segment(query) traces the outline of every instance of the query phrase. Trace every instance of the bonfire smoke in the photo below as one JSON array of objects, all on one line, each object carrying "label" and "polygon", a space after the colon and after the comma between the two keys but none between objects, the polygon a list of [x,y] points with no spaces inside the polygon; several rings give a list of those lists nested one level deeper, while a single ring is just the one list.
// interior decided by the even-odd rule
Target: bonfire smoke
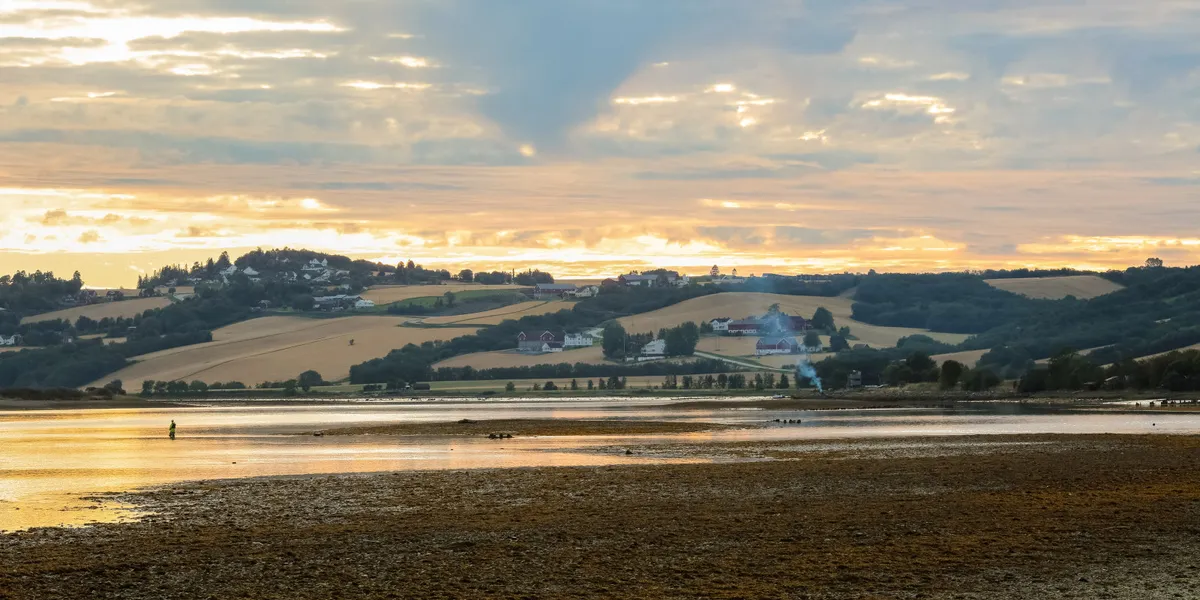
[{"label": "bonfire smoke", "polygon": [[797,363],[797,370],[796,374],[797,378],[803,377],[811,381],[816,387],[819,393],[824,394],[822,382],[806,352]]}]

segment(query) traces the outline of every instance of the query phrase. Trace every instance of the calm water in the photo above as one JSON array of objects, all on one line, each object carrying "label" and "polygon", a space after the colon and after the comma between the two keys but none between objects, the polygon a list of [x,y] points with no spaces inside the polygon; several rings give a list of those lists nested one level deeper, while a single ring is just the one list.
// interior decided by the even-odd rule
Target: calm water
[{"label": "calm water", "polygon": [[[72,525],[129,518],[128,512],[81,498],[87,495],[192,480],[297,474],[537,466],[575,466],[679,460],[624,455],[610,449],[624,442],[642,444],[928,436],[1060,433],[1200,433],[1200,413],[1054,412],[1017,405],[972,405],[954,410],[767,411],[742,409],[680,411],[657,408],[664,400],[623,398],[540,401],[445,402],[282,407],[268,406],[156,409],[0,412],[0,531],[40,526]],[[681,435],[540,437],[497,441],[473,438],[403,437],[312,437],[295,433],[336,427],[403,422],[443,422],[462,419],[605,418],[768,424],[767,428]],[[166,439],[167,426],[173,418],[179,426],[178,440]],[[773,419],[803,419],[800,425],[769,424]]]}]

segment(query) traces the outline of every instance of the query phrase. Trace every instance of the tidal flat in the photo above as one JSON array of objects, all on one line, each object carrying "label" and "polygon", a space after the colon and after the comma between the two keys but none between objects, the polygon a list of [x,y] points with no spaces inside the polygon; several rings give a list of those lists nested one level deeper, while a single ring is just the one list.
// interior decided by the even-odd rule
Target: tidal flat
[{"label": "tidal flat", "polygon": [[1200,437],[1163,435],[1030,435],[821,441],[747,442],[678,447],[677,452],[714,463],[520,468],[280,477],[187,483],[106,497],[151,513],[141,521],[74,529],[50,528],[0,535],[0,597],[7,598],[812,598],[1174,598],[1200,595]]}]

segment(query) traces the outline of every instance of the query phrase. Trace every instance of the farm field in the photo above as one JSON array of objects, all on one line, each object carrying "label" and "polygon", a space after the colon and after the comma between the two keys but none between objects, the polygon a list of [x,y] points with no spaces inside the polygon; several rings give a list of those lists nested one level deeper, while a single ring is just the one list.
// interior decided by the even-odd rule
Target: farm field
[{"label": "farm field", "polygon": [[570,310],[576,302],[570,301],[531,301],[473,314],[438,317],[433,317],[425,319],[421,322],[433,325],[496,325],[506,320],[516,320],[526,316],[550,314],[563,310]]},{"label": "farm field", "polygon": [[207,383],[239,381],[251,386],[260,382],[292,379],[307,369],[315,369],[331,382],[347,378],[351,366],[385,355],[410,343],[417,344],[470,334],[472,329],[439,330],[400,327],[407,317],[352,316],[332,319],[313,319],[298,317],[266,317],[237,324],[215,331],[213,342],[168,350],[137,357],[137,363],[104,380],[121,379],[128,389],[139,389],[143,380],[201,380]]},{"label": "farm field", "polygon": [[974,350],[950,353],[932,356],[931,358],[940,364],[946,361],[953,360],[973,368],[980,358],[989,351],[984,349],[982,350]]},{"label": "farm field", "polygon": [[33,323],[63,319],[75,323],[82,315],[94,320],[100,320],[104,318],[131,318],[141,314],[146,311],[165,307],[171,304],[171,300],[164,297],[154,298],[137,298],[116,302],[105,302],[88,306],[76,307],[53,312],[30,316],[22,319],[22,324]]},{"label": "farm field", "polygon": [[446,292],[460,293],[466,291],[521,291],[521,287],[512,285],[486,286],[475,284],[456,283],[443,285],[383,286],[373,287],[361,294],[364,299],[372,301],[381,306],[415,298],[443,296]]},{"label": "farm field", "polygon": [[855,321],[850,318],[852,302],[851,298],[831,297],[796,296],[760,293],[722,293],[690,300],[655,311],[620,319],[621,324],[630,332],[655,332],[664,327],[673,327],[689,321],[698,323],[721,317],[739,318],[764,314],[772,304],[778,303],[784,312],[809,318],[820,307],[825,307],[833,314],[838,327],[848,326],[856,339],[849,340],[851,344],[867,344],[876,348],[894,347],[900,338],[912,335],[921,334],[946,343],[957,344],[966,340],[969,336],[962,334],[935,333],[920,329],[878,326]]},{"label": "farm field", "polygon": [[1034,299],[1062,299],[1070,295],[1082,300],[1090,299],[1124,289],[1123,287],[1101,277],[1092,275],[1041,278],[1001,279],[984,280],[991,286]]}]

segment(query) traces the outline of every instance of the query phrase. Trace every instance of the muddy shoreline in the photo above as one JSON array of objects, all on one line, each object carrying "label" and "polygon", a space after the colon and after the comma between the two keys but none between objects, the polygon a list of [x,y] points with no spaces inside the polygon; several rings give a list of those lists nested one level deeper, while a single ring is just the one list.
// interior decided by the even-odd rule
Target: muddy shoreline
[{"label": "muddy shoreline", "polygon": [[697,598],[1170,598],[1200,595],[1200,436],[991,436],[980,438],[721,444],[700,447],[712,456],[748,459],[705,464],[449,471],[200,482],[118,497],[156,513],[143,522],[75,530],[48,529],[0,536],[0,597],[17,599],[59,597],[164,598],[460,598]]},{"label": "muddy shoreline", "polygon": [[300,435],[342,436],[355,435],[399,436],[485,436],[503,434],[517,437],[544,436],[637,435],[690,433],[752,427],[751,425],[739,426],[699,422],[640,421],[624,419],[583,420],[573,419],[507,419],[477,420],[465,419],[453,422],[401,423],[374,426],[334,428],[302,433]]}]

